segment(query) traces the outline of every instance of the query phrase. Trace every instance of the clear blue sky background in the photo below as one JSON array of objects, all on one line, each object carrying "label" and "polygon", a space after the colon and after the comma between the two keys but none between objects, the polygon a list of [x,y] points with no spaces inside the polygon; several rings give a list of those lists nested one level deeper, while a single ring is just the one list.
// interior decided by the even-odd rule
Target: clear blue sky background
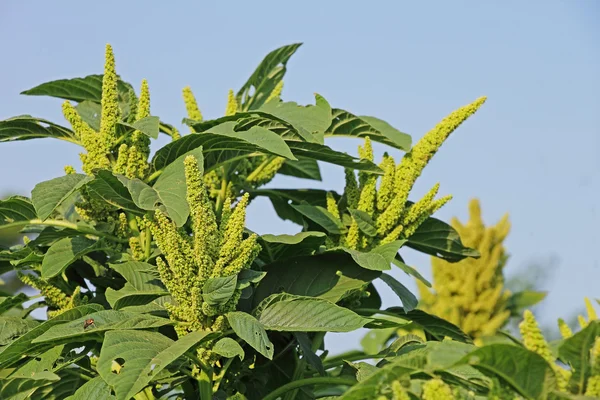
[{"label": "clear blue sky background", "polygon": [[[76,1],[46,2],[1,1],[0,6],[0,119],[26,113],[64,123],[60,110],[60,99],[20,96],[21,91],[50,80],[101,73],[105,43],[113,44],[120,76],[138,86],[142,78],[147,78],[151,89],[153,114],[175,124],[185,115],[180,89],[191,84],[206,118],[223,115],[228,88],[238,89],[266,53],[282,44],[305,42],[289,64],[283,98],[304,103],[313,102],[313,91],[322,94],[333,105],[359,114],[377,116],[413,136],[415,142],[449,112],[485,94],[490,98],[483,108],[454,134],[428,166],[412,194],[416,199],[439,180],[442,194],[453,194],[455,199],[438,214],[438,218],[466,217],[468,200],[475,195],[481,199],[485,222],[494,223],[507,211],[514,226],[506,244],[511,256],[507,269],[509,276],[534,263],[545,265],[551,278],[541,283],[550,293],[539,313],[545,324],[582,309],[584,296],[599,298],[600,262],[596,245],[600,245],[598,200],[600,196],[600,1],[453,1],[408,2],[308,1],[206,2]],[[27,195],[37,182],[61,176],[64,164],[80,165],[76,146],[55,139],[0,144],[0,192],[14,192]],[[268,202],[253,203],[248,219],[249,227],[261,233],[293,233],[299,228],[277,220]],[[343,170],[323,164],[324,183],[277,178],[271,187],[325,187],[342,190]],[[407,261],[429,276],[429,259],[406,251]],[[358,142],[346,139],[328,143],[355,155]],[[334,351],[351,347],[355,334],[331,341]],[[397,301],[388,290],[381,289],[387,306]],[[408,277],[395,271],[395,275],[414,289]],[[379,157],[385,147],[376,146]]]}]

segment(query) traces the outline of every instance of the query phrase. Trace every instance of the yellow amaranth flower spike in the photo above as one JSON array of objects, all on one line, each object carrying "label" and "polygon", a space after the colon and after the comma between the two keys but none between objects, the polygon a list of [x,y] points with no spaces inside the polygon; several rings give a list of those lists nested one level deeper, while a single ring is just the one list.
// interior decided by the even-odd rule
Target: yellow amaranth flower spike
[{"label": "yellow amaranth flower spike", "polygon": [[188,118],[197,121],[202,121],[203,117],[201,112],[199,108],[194,95],[190,87],[188,86],[183,88],[183,97]]},{"label": "yellow amaranth flower spike", "polygon": [[422,400],[455,400],[452,390],[443,380],[437,378],[428,381],[423,384],[422,389]]},{"label": "yellow amaranth flower spike", "polygon": [[76,171],[74,167],[70,165],[68,165],[64,167],[64,170],[67,175],[72,174],[76,174]]},{"label": "yellow amaranth flower spike", "polygon": [[136,120],[140,120],[150,116],[150,96],[148,84],[147,80],[143,79],[141,84],[140,95],[137,110],[136,116]]},{"label": "yellow amaranth flower spike", "polygon": [[559,318],[558,322],[559,330],[563,339],[567,339],[573,335],[572,331],[565,321],[561,318]]},{"label": "yellow amaranth flower spike", "polygon": [[105,64],[102,85],[101,112],[100,134],[105,141],[108,148],[111,148],[116,138],[115,128],[119,118],[118,92],[117,83],[118,80],[116,72],[114,54],[111,46],[107,43],[106,47]]},{"label": "yellow amaranth flower spike", "polygon": [[395,163],[393,158],[386,154],[385,153],[383,160],[379,166],[384,172],[379,189],[377,192],[377,211],[382,212],[388,207],[394,196],[394,185],[395,167]]},{"label": "yellow amaranth flower spike", "polygon": [[338,219],[340,219],[340,215],[338,206],[336,201],[332,193],[331,192],[327,192],[326,197],[326,207],[328,212]]},{"label": "yellow amaranth flower spike", "polygon": [[227,104],[225,112],[225,116],[229,116],[233,115],[237,112],[238,106],[236,98],[234,94],[233,90],[229,90]]}]

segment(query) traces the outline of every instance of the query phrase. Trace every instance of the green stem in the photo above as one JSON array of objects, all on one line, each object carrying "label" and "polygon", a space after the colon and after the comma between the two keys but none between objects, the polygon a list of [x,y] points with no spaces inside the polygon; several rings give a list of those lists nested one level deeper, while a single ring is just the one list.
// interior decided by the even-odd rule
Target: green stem
[{"label": "green stem", "polygon": [[153,173],[146,179],[146,183],[150,184],[152,182],[155,180],[162,174],[163,170],[161,168]]},{"label": "green stem", "polygon": [[149,227],[145,227],[144,238],[144,246],[146,262],[150,258],[151,254],[151,245],[152,239],[151,232]]},{"label": "green stem", "polygon": [[75,230],[82,233],[100,237],[104,237],[111,240],[122,243],[128,243],[128,240],[103,232],[97,231],[95,229],[89,228],[69,222],[61,220],[55,220],[49,219],[45,220],[37,219],[30,219],[32,220],[20,221],[11,223],[0,226],[0,229],[4,229],[8,228],[24,226],[29,225],[36,225],[51,226],[67,228]]},{"label": "green stem", "polygon": [[253,180],[257,178],[262,171],[275,157],[266,157],[266,158],[255,170],[250,173],[246,179],[248,182],[252,182]]},{"label": "green stem", "polygon": [[[306,355],[300,360],[298,360],[292,377],[292,381],[295,381],[304,376],[305,371],[307,362],[306,361]],[[314,339],[311,345],[311,349],[313,352],[317,350],[322,342],[325,335],[326,334],[321,332],[316,334]],[[299,389],[295,389],[290,391],[284,396],[284,400],[291,400],[295,399]]]},{"label": "green stem", "polygon": [[276,389],[263,398],[263,400],[274,400],[278,399],[281,395],[291,390],[306,386],[327,384],[330,385],[343,385],[350,386],[354,385],[357,381],[351,379],[334,377],[314,377],[301,380],[294,381],[280,387]]},{"label": "green stem", "polygon": [[212,387],[212,371],[208,371],[202,367],[197,378],[199,388],[200,400],[211,400],[213,392]]}]

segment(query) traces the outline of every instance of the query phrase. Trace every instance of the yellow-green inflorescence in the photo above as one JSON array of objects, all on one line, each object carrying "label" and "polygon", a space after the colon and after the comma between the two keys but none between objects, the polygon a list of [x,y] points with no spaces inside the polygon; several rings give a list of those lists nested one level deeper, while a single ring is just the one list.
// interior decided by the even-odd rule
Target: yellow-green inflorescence
[{"label": "yellow-green inflorescence", "polygon": [[600,397],[600,337],[596,337],[594,344],[591,350],[590,358],[591,368],[591,375],[588,380],[587,383],[585,395],[591,397],[595,396]]},{"label": "yellow-green inflorescence", "polygon": [[[357,221],[352,217],[347,233],[329,241],[330,245],[339,245],[362,251],[368,251],[379,245],[410,237],[424,221],[448,202],[452,196],[445,196],[435,199],[439,186],[437,184],[417,203],[408,206],[408,197],[416,180],[421,174],[423,169],[453,131],[485,102],[485,96],[455,111],[445,118],[430,131],[406,154],[397,166],[391,156],[385,154],[380,165],[384,175],[379,179],[376,175],[360,171],[357,180],[353,171],[347,169],[345,176],[346,181],[344,193],[347,207],[366,213],[372,219],[376,229],[376,235],[368,235],[362,232]],[[373,151],[370,139],[366,137],[364,146],[359,148],[359,157],[373,162]],[[329,201],[328,210],[332,215],[340,214],[339,209]]]},{"label": "yellow-green inflorescence", "polygon": [[196,99],[190,87],[188,86],[183,88],[183,96],[185,107],[187,112],[188,118],[197,121],[202,121],[203,117],[201,112],[196,101]]},{"label": "yellow-green inflorescence", "polygon": [[66,294],[58,288],[50,283],[34,275],[29,275],[18,272],[19,279],[25,284],[37,289],[45,297],[45,301],[49,308],[48,311],[48,316],[51,318],[58,315],[79,305],[87,303],[87,297],[81,296],[81,289],[78,285],[70,296]]},{"label": "yellow-green inflorescence", "polygon": [[171,318],[179,323],[176,328],[180,336],[192,331],[203,330],[219,331],[226,328],[223,315],[235,309],[241,293],[238,289],[225,305],[214,306],[203,301],[202,290],[208,279],[232,276],[249,267],[260,251],[257,241],[257,235],[253,234],[244,239],[243,236],[248,195],[244,195],[235,207],[231,209],[231,200],[226,200],[221,215],[216,215],[209,197],[196,159],[192,155],[184,159],[188,201],[193,234],[191,238],[183,229],[179,229],[160,211],[156,211],[154,219],[151,224],[151,229],[157,244],[164,256],[157,258],[157,265],[162,279],[174,300],[168,307]]},{"label": "yellow-green inflorescence", "polygon": [[454,400],[455,398],[452,390],[449,385],[442,380],[438,378],[427,381],[423,384],[422,389],[422,400]]},{"label": "yellow-green inflorescence", "polygon": [[225,112],[225,116],[230,116],[235,114],[236,113],[238,108],[238,104],[234,93],[233,90],[229,90],[228,95],[227,103]]},{"label": "yellow-green inflorescence", "polygon": [[[457,230],[465,246],[477,249],[482,256],[478,258],[467,258],[453,264],[432,256],[433,292],[420,282],[418,283],[421,296],[420,307],[424,310],[441,317],[457,325],[465,332],[476,338],[494,335],[506,322],[510,316],[510,312],[507,308],[507,302],[510,294],[504,287],[504,278],[503,271],[507,258],[503,243],[510,229],[510,225],[507,214],[494,226],[486,227],[482,221],[480,203],[476,198],[469,203],[470,220],[464,225],[455,218],[450,224]],[[428,198],[429,194],[423,198]]]}]

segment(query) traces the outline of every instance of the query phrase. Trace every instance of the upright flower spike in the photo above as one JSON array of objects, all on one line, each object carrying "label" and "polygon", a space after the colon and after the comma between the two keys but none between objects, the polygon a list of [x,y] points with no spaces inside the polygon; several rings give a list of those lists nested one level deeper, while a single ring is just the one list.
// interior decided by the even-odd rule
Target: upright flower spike
[{"label": "upright flower spike", "polygon": [[380,186],[377,192],[377,211],[382,212],[388,207],[394,196],[394,186],[395,164],[394,159],[385,153],[383,159],[379,166],[384,172],[381,182]]},{"label": "upright flower spike", "polygon": [[[149,168],[148,159],[150,152],[150,141],[149,137],[140,131],[136,130],[131,135],[128,141],[129,148],[127,158],[127,164],[125,170],[125,174],[128,178],[133,179],[137,178],[143,180]],[[150,116],[150,95],[147,81],[144,78],[141,85],[140,96],[135,119],[137,121]],[[120,152],[119,148],[119,156],[121,156]]]},{"label": "upright flower spike", "polygon": [[101,111],[100,134],[105,141],[109,149],[112,146],[116,138],[115,128],[119,118],[118,91],[117,84],[118,78],[116,72],[114,55],[111,45],[106,44],[105,64],[102,85]]},{"label": "upright flower spike", "polygon": [[414,234],[420,225],[421,225],[432,215],[450,201],[454,197],[451,195],[447,195],[430,203],[429,207],[417,218],[417,220],[406,226],[404,232],[404,237],[408,238]]},{"label": "upright flower spike", "polygon": [[150,116],[150,96],[148,84],[147,80],[143,79],[141,84],[140,95],[139,101],[136,114],[136,120],[140,120]]},{"label": "upright flower spike", "polygon": [[359,196],[360,195],[355,175],[353,170],[349,169],[345,169],[345,187],[344,192],[346,196],[347,200],[348,207],[352,208],[356,208],[358,206]]},{"label": "upright flower spike", "polygon": [[416,221],[422,214],[427,212],[433,200],[437,194],[439,189],[439,183],[436,183],[425,196],[411,206],[408,210],[401,223],[406,226]]},{"label": "upright flower spike", "polygon": [[558,321],[559,330],[562,337],[564,339],[570,338],[573,334],[572,331],[565,321],[561,318],[559,318]]},{"label": "upright flower spike", "polygon": [[199,108],[195,97],[189,85],[183,88],[183,97],[188,118],[197,121],[202,121],[203,117],[201,112]]},{"label": "upright flower spike", "polygon": [[223,269],[233,260],[240,249],[245,222],[246,210],[249,200],[249,194],[245,193],[240,200],[231,214],[227,221],[227,225],[225,229],[219,254],[219,258],[213,271],[212,276],[215,277],[222,276]]},{"label": "upright flower spike", "polygon": [[332,193],[331,192],[327,192],[326,197],[326,203],[327,211],[332,214],[332,215],[338,219],[340,219],[340,214],[338,206],[336,201]]},{"label": "upright flower spike", "polygon": [[282,92],[283,86],[284,85],[283,81],[279,81],[273,90],[268,97],[266,101],[266,103],[270,102],[271,100],[280,98]]},{"label": "upright flower spike", "polygon": [[[371,141],[369,136],[366,136],[364,145],[358,147],[358,154],[361,159],[367,160],[372,162],[374,159],[374,155]],[[373,175],[363,171],[359,171],[359,188],[362,192],[363,187],[368,179]]]},{"label": "upright flower spike", "polygon": [[233,90],[229,90],[227,104],[225,112],[225,116],[229,116],[233,115],[237,112],[238,106]]},{"label": "upright flower spike", "polygon": [[379,221],[378,233],[383,236],[396,226],[402,213],[409,194],[417,178],[421,175],[422,171],[450,134],[468,118],[478,110],[485,101],[486,97],[481,97],[474,102],[453,112],[445,118],[421,138],[411,150],[403,158],[396,171],[395,182],[395,192],[396,196],[388,208],[382,215]]},{"label": "upright flower spike", "polygon": [[442,380],[438,378],[435,378],[424,383],[422,387],[422,400],[454,400],[455,398],[453,394],[452,389]]}]

